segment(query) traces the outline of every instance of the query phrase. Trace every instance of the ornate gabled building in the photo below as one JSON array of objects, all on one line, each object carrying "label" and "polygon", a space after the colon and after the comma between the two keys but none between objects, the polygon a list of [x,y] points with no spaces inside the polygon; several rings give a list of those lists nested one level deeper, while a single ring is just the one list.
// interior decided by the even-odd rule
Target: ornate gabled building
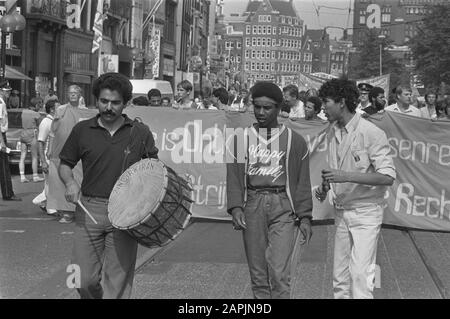
[{"label": "ornate gabled building", "polygon": [[270,80],[282,86],[296,82],[298,72],[302,71],[301,64],[301,55],[303,22],[300,18],[296,11],[292,1],[259,0],[261,1],[250,1],[244,14],[247,18],[244,25],[245,27],[243,39],[243,55],[242,62],[246,76],[245,80],[249,86],[253,85],[257,80]]}]

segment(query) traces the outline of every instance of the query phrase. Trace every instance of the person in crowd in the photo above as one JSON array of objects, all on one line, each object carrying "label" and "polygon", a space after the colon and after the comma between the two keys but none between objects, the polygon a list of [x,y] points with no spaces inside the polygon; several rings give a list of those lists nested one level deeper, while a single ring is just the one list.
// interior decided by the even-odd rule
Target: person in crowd
[{"label": "person in crowd", "polygon": [[20,92],[17,90],[12,90],[10,98],[8,100],[8,106],[9,108],[14,109],[20,108],[20,95],[19,97]]},{"label": "person in crowd", "polygon": [[193,89],[192,83],[187,80],[184,80],[177,84],[177,92],[175,100],[175,103],[172,104],[172,108],[173,107],[180,110],[186,110],[195,109],[198,107],[197,106],[194,101],[191,100],[190,95]]},{"label": "person in crowd", "polygon": [[304,103],[300,100],[299,101],[298,91],[298,87],[292,84],[283,88],[283,94],[284,100],[287,105],[290,109],[288,118],[292,119],[303,118],[305,117]]},{"label": "person in crowd", "polygon": [[373,89],[373,86],[367,83],[360,83],[358,84],[359,96],[359,103],[356,110],[358,113],[362,114],[363,112],[362,110],[368,107],[369,107],[370,103],[369,96],[370,91]]},{"label": "person in crowd", "polygon": [[40,92],[36,92],[35,95],[36,102],[34,103],[33,104],[37,106],[39,109],[36,111],[39,112],[44,105],[44,100],[41,96]]},{"label": "person in crowd", "polygon": [[8,130],[9,123],[8,122],[7,102],[12,90],[7,81],[2,83],[0,83],[0,186],[2,194],[2,199],[5,201],[21,201],[21,198],[17,197],[14,193],[11,177],[9,163],[9,149],[7,145],[7,138],[6,133]]},{"label": "person in crowd", "polygon": [[55,112],[57,106],[58,100],[54,99],[49,99],[45,106],[47,115],[40,123],[39,127],[38,138],[38,143],[39,155],[41,163],[42,170],[44,174],[45,179],[44,190],[37,196],[33,200],[33,204],[38,205],[49,215],[53,215],[57,214],[57,209],[51,209],[46,207],[46,202],[48,194],[48,180],[49,162],[48,155],[51,126]]},{"label": "person in crowd", "polygon": [[437,119],[440,120],[450,121],[450,96],[447,96],[440,100],[436,103],[436,107]]},{"label": "person in crowd", "polygon": [[304,103],[306,103],[307,96],[306,95],[307,92],[303,90],[301,91],[300,91],[298,95],[298,99]]},{"label": "person in crowd", "polygon": [[[308,89],[305,94],[305,101],[308,98],[313,96],[318,97],[318,90],[311,88],[312,89]],[[319,118],[324,121],[327,121],[327,118],[324,113],[323,109],[321,109],[320,113],[318,115]]]},{"label": "person in crowd", "polygon": [[435,91],[433,90],[428,90],[425,95],[425,106],[421,108],[420,109],[421,115],[423,118],[430,119],[437,119],[436,106],[437,99],[437,95]]},{"label": "person in crowd", "polygon": [[150,89],[147,95],[148,97],[149,105],[153,107],[160,107],[161,105],[161,100],[162,96],[160,90],[156,89]]},{"label": "person in crowd", "polygon": [[305,118],[306,120],[323,122],[323,119],[319,118],[318,115],[321,111],[322,107],[322,101],[319,97],[313,96],[306,98],[305,111]]},{"label": "person in crowd", "polygon": [[196,109],[204,109],[205,107],[203,100],[203,98],[201,94],[198,94],[200,95],[196,95],[198,96],[194,98],[194,102],[196,106]]},{"label": "person in crowd", "polygon": [[[227,164],[227,212],[232,215],[234,229],[243,231],[243,241],[249,269],[253,294],[256,299],[283,299],[290,298],[291,261],[299,227],[300,233],[298,239],[308,243],[311,237],[312,201],[309,162],[309,152],[305,140],[299,135],[277,121],[283,97],[281,89],[273,83],[260,81],[252,87],[254,113],[257,123],[246,129],[247,134],[241,137],[248,140],[248,144],[236,141],[236,145],[235,162]],[[249,154],[243,160],[239,154]],[[240,149],[245,145],[248,149]],[[267,155],[269,152],[273,157]]]},{"label": "person in crowd", "polygon": [[149,100],[144,96],[138,96],[132,100],[132,104],[138,106],[149,106]]},{"label": "person in crowd", "polygon": [[370,90],[369,95],[369,99],[370,103],[367,107],[362,109],[362,114],[367,115],[372,115],[383,110],[384,110],[385,104],[386,104],[385,95],[384,89],[380,87],[374,87]]},{"label": "person in crowd", "polygon": [[[109,299],[130,298],[133,284],[137,252],[137,241],[124,230],[120,230],[112,226],[108,218],[108,200],[117,180],[126,169],[143,158],[158,158],[158,153],[152,133],[147,125],[131,119],[122,112],[132,97],[132,83],[121,73],[105,73],[94,81],[93,90],[99,112],[95,117],[77,123],[71,132],[60,154],[59,174],[65,185],[65,198],[73,204],[82,203],[98,224],[94,223],[77,204],[73,256],[72,263],[78,265],[80,270],[80,285],[77,289],[82,299],[104,298]],[[83,167],[83,179],[81,187],[74,177],[72,170],[81,159]]]},{"label": "person in crowd", "polygon": [[[72,85],[68,87],[67,94],[69,102],[56,108],[54,118],[51,127],[50,138],[49,155],[48,184],[47,209],[57,210],[62,216],[59,221],[61,223],[72,223],[75,209],[76,206],[66,200],[64,194],[64,185],[58,174],[58,167],[60,162],[59,157],[60,152],[72,129],[79,120],[83,118],[91,117],[96,111],[87,108],[83,108],[80,104],[81,92],[81,88],[77,85]],[[76,171],[76,176],[81,178],[81,169],[78,165]]]},{"label": "person in crowd", "polygon": [[213,90],[212,94],[212,98],[211,98],[213,106],[214,106],[219,110],[223,110],[227,111],[228,109],[228,103],[229,97],[228,92],[225,88],[221,87]]},{"label": "person in crowd", "polygon": [[[22,183],[30,182],[25,175],[25,159],[29,148],[31,152],[32,162],[33,182],[40,182],[45,179],[38,175],[38,163],[39,159],[38,155],[38,145],[37,138],[39,123],[41,118],[40,114],[36,111],[37,107],[31,103],[29,108],[23,110],[21,115],[22,121],[22,128],[20,136],[21,148],[21,154],[19,163],[20,179]],[[36,102],[36,99],[32,99],[32,101]]]},{"label": "person in crowd", "polygon": [[392,185],[396,177],[396,171],[390,151],[390,146],[385,132],[372,123],[364,119],[356,110],[358,98],[358,89],[355,82],[344,78],[327,81],[320,87],[319,94],[324,103],[323,107],[326,115],[332,125],[328,134],[328,161],[329,167],[322,170],[322,184],[314,189],[317,200],[324,201],[329,191],[335,210],[335,221],[336,229],[334,245],[333,278],[333,290],[335,299],[362,298],[373,299],[377,245],[383,219],[383,212],[386,201],[385,195],[388,187]]},{"label": "person in crowd", "polygon": [[48,101],[53,100],[57,101],[59,100],[57,95],[55,94],[53,89],[51,87],[48,91],[48,93],[44,98],[43,104],[46,105]]},{"label": "person in crowd", "polygon": [[412,116],[421,117],[421,113],[419,109],[411,105],[411,90],[409,87],[400,85],[395,88],[395,93],[396,103],[385,107],[385,111],[396,112],[410,115]]},{"label": "person in crowd", "polygon": [[161,106],[164,107],[171,107],[171,101],[169,97],[163,97],[161,100]]}]

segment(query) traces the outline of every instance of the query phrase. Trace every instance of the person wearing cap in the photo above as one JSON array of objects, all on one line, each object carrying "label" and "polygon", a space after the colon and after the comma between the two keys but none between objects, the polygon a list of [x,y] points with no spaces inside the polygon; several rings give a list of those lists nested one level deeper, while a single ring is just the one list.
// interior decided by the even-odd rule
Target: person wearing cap
[{"label": "person wearing cap", "polygon": [[324,83],[319,90],[319,95],[324,102],[324,110],[331,124],[327,137],[328,143],[328,166],[322,170],[322,184],[315,188],[315,197],[320,201],[324,201],[329,193],[331,202],[335,209],[335,224],[336,228],[334,246],[333,275],[333,292],[336,299],[362,298],[372,299],[375,279],[377,245],[383,218],[383,213],[386,202],[385,195],[388,187],[392,185],[396,177],[396,171],[390,151],[390,146],[385,132],[356,112],[358,96],[358,90],[354,81],[344,79],[333,79]]},{"label": "person wearing cap", "polygon": [[2,197],[4,201],[20,201],[21,199],[15,196],[13,189],[9,165],[7,139],[6,133],[8,129],[8,116],[6,102],[10,96],[11,88],[8,83],[3,83],[0,90],[0,157],[0,185],[2,193]]},{"label": "person wearing cap", "polygon": [[309,151],[304,138],[277,121],[283,99],[283,93],[279,87],[269,82],[259,82],[251,88],[256,123],[245,129],[241,135],[237,134],[236,138],[245,140],[235,142],[234,157],[227,165],[227,212],[232,215],[233,224],[236,230],[242,230],[245,251],[249,269],[253,294],[256,299],[268,298],[283,299],[290,298],[290,283],[292,258],[296,239],[308,243],[311,237],[312,201],[309,167]]},{"label": "person wearing cap", "polygon": [[373,87],[373,86],[367,83],[360,83],[358,84],[359,94],[359,100],[360,102],[357,107],[356,110],[359,114],[363,113],[362,109],[367,108],[370,104],[369,95],[370,91]]}]

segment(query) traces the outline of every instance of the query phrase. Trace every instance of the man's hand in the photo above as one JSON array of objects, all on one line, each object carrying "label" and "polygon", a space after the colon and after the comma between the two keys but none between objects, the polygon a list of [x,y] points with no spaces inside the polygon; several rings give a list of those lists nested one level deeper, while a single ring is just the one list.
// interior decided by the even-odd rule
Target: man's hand
[{"label": "man's hand", "polygon": [[322,179],[328,183],[342,183],[347,182],[347,176],[345,171],[332,169],[323,169],[322,172]]},{"label": "man's hand", "polygon": [[328,192],[330,188],[329,184],[325,181],[323,181],[322,184],[315,189],[315,197],[321,202],[322,202],[326,199],[327,195]]},{"label": "man's hand", "polygon": [[238,207],[232,210],[232,215],[233,219],[232,219],[235,231],[236,230],[245,230],[246,228],[245,216],[242,208]]},{"label": "man's hand", "polygon": [[77,182],[73,181],[66,185],[66,188],[65,197],[67,201],[75,204],[77,203],[80,197],[80,188]]},{"label": "man's hand", "polygon": [[300,221],[299,229],[303,237],[304,242],[306,242],[306,244],[309,244],[309,242],[312,236],[312,232],[311,223],[310,219],[306,217],[303,217]]}]

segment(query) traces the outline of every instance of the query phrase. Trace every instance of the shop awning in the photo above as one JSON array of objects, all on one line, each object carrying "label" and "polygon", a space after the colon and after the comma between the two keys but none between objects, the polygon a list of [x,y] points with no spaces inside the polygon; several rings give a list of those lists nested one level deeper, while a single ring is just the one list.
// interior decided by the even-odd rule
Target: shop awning
[{"label": "shop awning", "polygon": [[32,79],[14,68],[6,65],[5,68],[5,77],[6,79],[15,80],[21,80],[32,81]]}]

